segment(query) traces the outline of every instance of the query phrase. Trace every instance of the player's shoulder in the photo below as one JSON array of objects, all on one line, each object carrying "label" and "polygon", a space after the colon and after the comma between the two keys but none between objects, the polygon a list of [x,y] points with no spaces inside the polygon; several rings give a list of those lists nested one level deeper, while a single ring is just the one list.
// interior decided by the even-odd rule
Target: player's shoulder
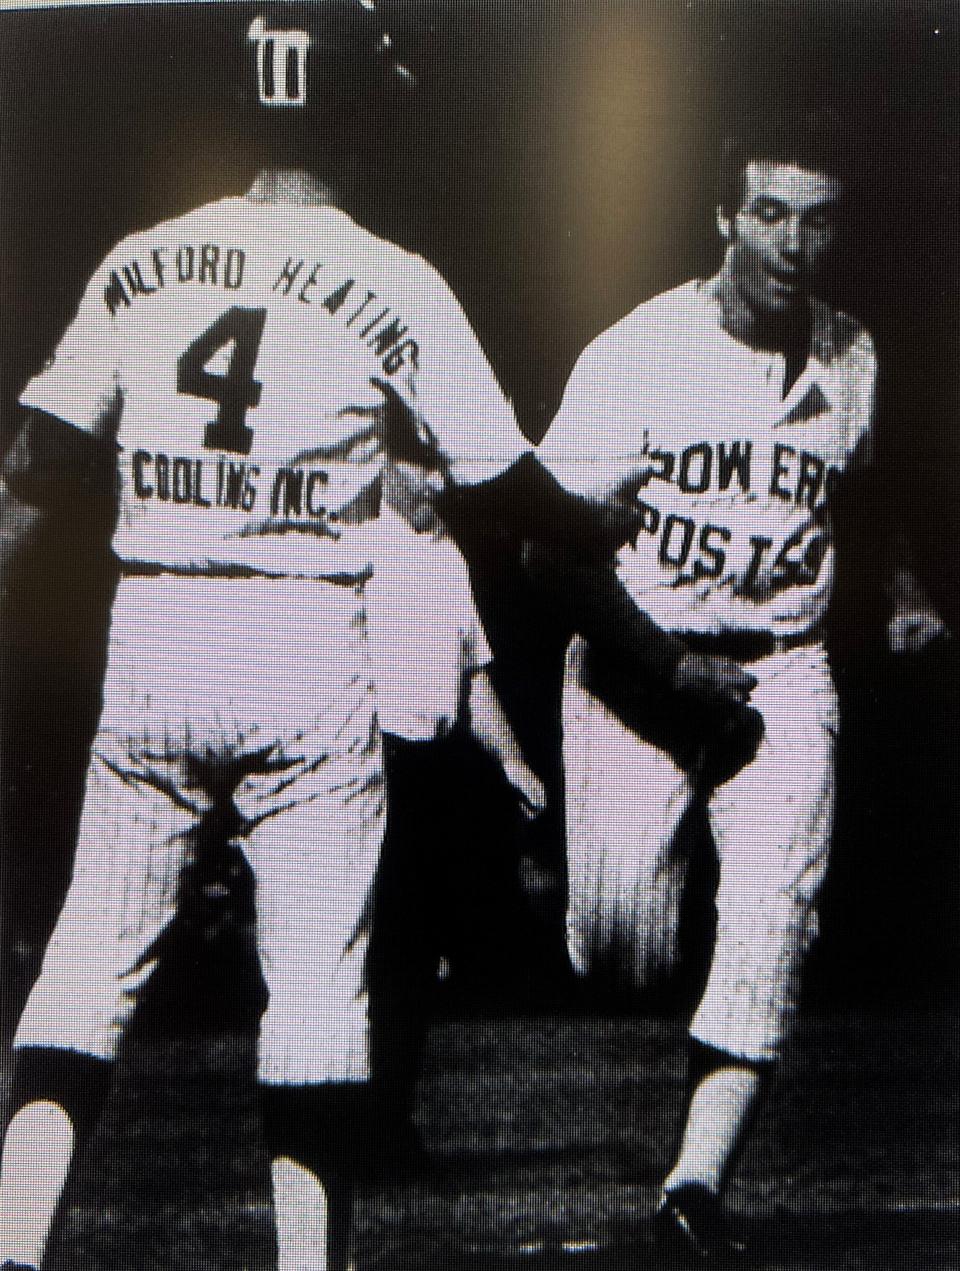
[{"label": "player's shoulder", "polygon": [[362,224],[346,211],[337,210],[340,221],[340,240],[343,247],[371,267],[371,274],[380,278],[381,291],[394,293],[398,303],[402,302],[408,310],[412,303],[422,314],[438,309],[443,311],[452,307],[460,310],[459,300],[438,268],[420,253]]},{"label": "player's shoulder", "polygon": [[425,259],[414,251],[362,223],[351,212],[330,203],[325,210],[336,219],[338,224],[338,233],[348,236],[352,241],[353,249],[378,257],[390,265],[399,273],[429,277],[436,273]]},{"label": "player's shoulder", "polygon": [[581,373],[593,370],[601,371],[612,363],[634,367],[638,371],[666,357],[672,360],[677,356],[677,350],[689,340],[700,307],[696,281],[691,281],[659,293],[643,301],[592,339],[585,348],[578,362]]},{"label": "player's shoulder", "polygon": [[701,315],[704,307],[699,280],[691,279],[654,295],[638,305],[626,318],[639,328],[646,329],[663,325],[687,324],[694,315]]},{"label": "player's shoulder", "polygon": [[230,195],[197,205],[132,230],[125,241],[135,241],[174,236],[196,227],[214,227],[226,221],[234,221],[239,218],[246,203],[242,196]]},{"label": "player's shoulder", "polygon": [[203,233],[211,233],[229,221],[236,220],[243,200],[235,195],[203,204],[165,218],[132,228],[113,244],[101,261],[100,271],[115,269],[135,258],[144,250],[148,250],[159,241],[177,241]]},{"label": "player's shoulder", "polygon": [[417,296],[424,305],[434,304],[443,307],[454,306],[459,312],[461,304],[453,288],[439,268],[417,251],[402,247],[387,240],[379,240],[392,250],[398,271],[402,276],[409,292]]}]

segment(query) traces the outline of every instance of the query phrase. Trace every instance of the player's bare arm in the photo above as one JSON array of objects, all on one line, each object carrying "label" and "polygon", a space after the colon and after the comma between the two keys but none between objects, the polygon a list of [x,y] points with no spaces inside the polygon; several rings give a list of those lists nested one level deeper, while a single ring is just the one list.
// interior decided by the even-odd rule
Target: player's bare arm
[{"label": "player's bare arm", "polygon": [[531,451],[524,454],[499,476],[469,487],[457,486],[449,488],[442,497],[439,506],[443,519],[453,526],[470,523],[484,524],[493,532],[516,535],[540,543],[557,545],[577,557],[612,551],[636,532],[638,521],[636,509],[620,498],[595,499],[567,491]]},{"label": "player's bare arm", "polygon": [[486,667],[481,667],[471,676],[467,694],[466,711],[471,733],[485,751],[498,765],[507,781],[517,794],[521,811],[529,820],[543,812],[546,805],[546,793],[543,783],[530,767],[523,755],[522,749],[503,707]]},{"label": "player's bare arm", "polygon": [[612,552],[637,532],[640,516],[635,503],[617,491],[601,499],[567,491],[532,453],[522,457],[502,476],[474,487],[449,489],[441,501],[441,513],[453,524],[483,512],[482,523],[525,537],[523,560],[526,576],[543,606],[608,654],[621,658],[641,676],[654,679],[709,706],[733,708],[744,705],[757,680],[736,662],[723,656],[688,652],[681,641],[662,630],[635,604],[616,576]]},{"label": "player's bare arm", "polygon": [[526,578],[542,603],[570,628],[582,634],[594,648],[619,661],[625,671],[697,701],[707,707],[733,709],[746,704],[757,679],[733,658],[688,649],[681,639],[663,630],[634,602],[618,578],[612,560],[588,559],[581,550],[567,550],[554,544],[526,542],[523,554]]},{"label": "player's bare arm", "polygon": [[747,705],[752,691],[756,686],[757,678],[737,661],[720,654],[709,654],[687,648],[681,656],[674,670],[671,686],[679,693],[691,695],[706,704],[720,708],[735,708]]},{"label": "player's bare arm", "polygon": [[566,489],[531,450],[495,479],[471,487],[449,486],[437,503],[442,517],[452,528],[469,523],[484,524],[490,530],[523,539],[522,558],[526,578],[546,611],[599,645],[635,661],[640,672],[670,679],[684,651],[680,642],[665,634],[638,609],[616,577],[613,559],[616,549],[636,534],[640,519],[636,504],[615,491],[600,499]]}]

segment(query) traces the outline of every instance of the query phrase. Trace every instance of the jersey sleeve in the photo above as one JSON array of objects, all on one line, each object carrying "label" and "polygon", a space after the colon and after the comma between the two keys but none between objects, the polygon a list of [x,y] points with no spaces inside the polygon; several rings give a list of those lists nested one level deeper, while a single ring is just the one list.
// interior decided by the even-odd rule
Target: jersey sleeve
[{"label": "jersey sleeve", "polygon": [[630,475],[635,475],[643,460],[635,437],[629,437],[625,427],[644,413],[643,395],[636,380],[636,364],[630,365],[620,356],[619,343],[601,337],[586,349],[574,367],[565,390],[560,408],[537,450],[540,461],[562,487],[572,494],[601,501],[617,494]]},{"label": "jersey sleeve", "polygon": [[422,337],[410,386],[417,421],[432,440],[449,479],[455,484],[474,485],[497,477],[533,447],[518,426],[513,408],[504,393],[456,296],[436,272],[428,267],[419,285],[420,299],[418,317]]},{"label": "jersey sleeve", "polygon": [[28,382],[20,397],[21,404],[56,416],[77,428],[98,437],[109,436],[114,425],[122,393],[120,367],[120,338],[111,282],[117,276],[111,269],[108,257],[91,278],[74,317],[61,339],[53,355],[39,374]]}]

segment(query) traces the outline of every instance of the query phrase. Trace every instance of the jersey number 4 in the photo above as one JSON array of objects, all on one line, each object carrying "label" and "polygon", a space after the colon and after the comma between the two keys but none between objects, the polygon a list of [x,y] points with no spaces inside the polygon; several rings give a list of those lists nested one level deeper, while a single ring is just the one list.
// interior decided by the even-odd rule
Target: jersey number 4
[{"label": "jersey number 4", "polygon": [[[206,425],[203,444],[206,448],[246,455],[250,453],[254,431],[245,422],[247,411],[259,403],[263,385],[253,377],[266,319],[267,309],[235,306],[225,312],[184,350],[177,362],[177,389],[179,393],[217,402],[218,408],[215,419]],[[232,346],[225,374],[213,374],[205,368],[217,352],[228,345]]]}]

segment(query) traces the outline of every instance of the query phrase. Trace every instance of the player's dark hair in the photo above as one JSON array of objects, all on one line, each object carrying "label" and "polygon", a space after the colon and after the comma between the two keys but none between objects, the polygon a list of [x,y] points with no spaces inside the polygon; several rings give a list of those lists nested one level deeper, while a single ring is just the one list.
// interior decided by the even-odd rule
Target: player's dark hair
[{"label": "player's dark hair", "polygon": [[807,170],[829,174],[843,180],[850,175],[851,155],[847,135],[838,118],[830,112],[816,112],[790,117],[754,117],[724,139],[720,159],[717,200],[722,212],[732,218],[741,207],[745,188],[745,174],[748,163],[762,161],[794,164]]},{"label": "player's dark hair", "polygon": [[349,153],[354,144],[357,123],[346,113],[329,112],[322,121],[320,115],[311,113],[299,116],[261,113],[250,112],[243,131],[243,145],[253,169],[266,167],[307,169],[322,178],[329,176],[338,165],[344,154]]}]

